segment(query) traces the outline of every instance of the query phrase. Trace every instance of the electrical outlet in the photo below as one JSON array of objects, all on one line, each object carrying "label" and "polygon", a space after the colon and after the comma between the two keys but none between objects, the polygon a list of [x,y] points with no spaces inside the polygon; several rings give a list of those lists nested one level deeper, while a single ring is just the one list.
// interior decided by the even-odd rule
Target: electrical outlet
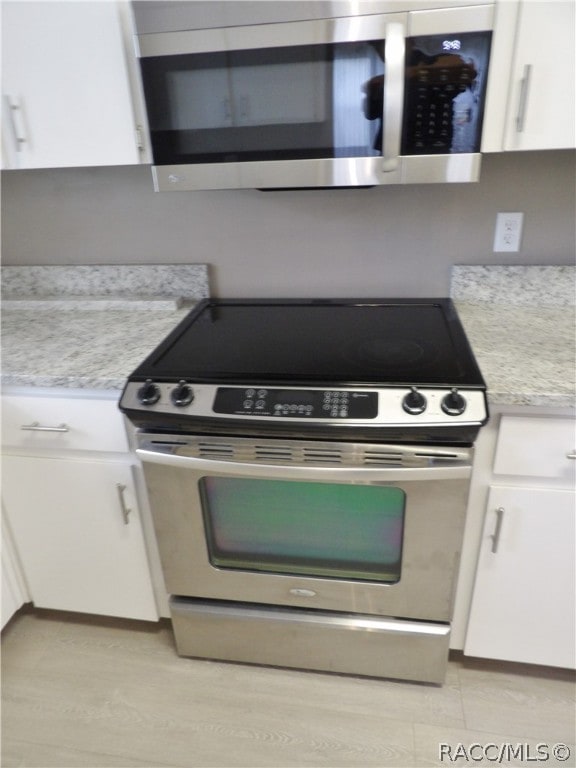
[{"label": "electrical outlet", "polygon": [[520,247],[524,214],[520,212],[501,212],[497,214],[493,250],[495,252],[518,252]]}]

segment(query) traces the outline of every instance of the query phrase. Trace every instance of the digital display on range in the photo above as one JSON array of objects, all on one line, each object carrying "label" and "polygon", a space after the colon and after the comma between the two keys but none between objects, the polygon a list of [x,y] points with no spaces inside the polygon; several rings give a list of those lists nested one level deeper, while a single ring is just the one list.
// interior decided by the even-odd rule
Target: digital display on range
[{"label": "digital display on range", "polygon": [[281,418],[291,417],[295,418],[358,419],[376,418],[378,411],[378,393],[355,390],[288,390],[284,389],[219,387],[212,408],[217,413],[248,416],[261,416]]}]

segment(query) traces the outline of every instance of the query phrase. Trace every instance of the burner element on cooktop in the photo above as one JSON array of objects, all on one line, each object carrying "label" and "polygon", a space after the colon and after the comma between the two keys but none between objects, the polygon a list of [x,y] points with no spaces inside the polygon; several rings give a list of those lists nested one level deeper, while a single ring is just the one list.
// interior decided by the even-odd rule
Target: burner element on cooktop
[{"label": "burner element on cooktop", "polygon": [[414,339],[399,338],[395,339],[377,338],[371,338],[363,340],[356,346],[350,346],[346,358],[358,366],[369,364],[384,366],[387,371],[394,366],[411,367],[416,367],[420,365],[433,363],[437,355],[435,347],[429,343],[426,347]]}]

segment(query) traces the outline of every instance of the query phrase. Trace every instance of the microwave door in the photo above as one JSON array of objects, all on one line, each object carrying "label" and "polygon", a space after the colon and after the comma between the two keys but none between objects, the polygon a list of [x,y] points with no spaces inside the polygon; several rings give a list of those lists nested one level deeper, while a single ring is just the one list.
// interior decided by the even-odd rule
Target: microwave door
[{"label": "microwave door", "polygon": [[[369,186],[380,184],[384,170],[383,141],[387,147],[388,173],[397,174],[401,131],[403,59],[399,44],[396,49],[395,77],[385,77],[385,70],[393,71],[387,60],[387,38],[393,28],[401,41],[407,14],[385,14],[352,20],[340,19],[272,25],[265,30],[247,28],[233,29],[224,52],[218,30],[206,30],[208,36],[199,38],[197,32],[143,36],[141,64],[153,150],[157,189],[180,189],[246,187]],[[370,92],[372,86],[380,88],[379,99]],[[375,115],[372,104],[380,104]]]},{"label": "microwave door", "polygon": [[476,20],[468,14],[464,23],[447,18],[448,33],[407,35],[412,25],[418,32],[431,26],[419,15],[414,25],[411,14],[403,13],[210,30],[141,35],[141,66],[154,161],[153,171],[157,190],[376,186],[386,184],[477,180],[479,171],[479,149],[489,48],[490,32],[469,32]]}]

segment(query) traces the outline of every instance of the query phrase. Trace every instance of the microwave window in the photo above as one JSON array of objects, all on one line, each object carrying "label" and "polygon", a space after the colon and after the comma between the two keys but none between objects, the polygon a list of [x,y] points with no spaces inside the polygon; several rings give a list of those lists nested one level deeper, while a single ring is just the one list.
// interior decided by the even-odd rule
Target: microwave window
[{"label": "microwave window", "polygon": [[205,529],[210,562],[218,568],[260,571],[285,574],[396,583],[400,580],[406,494],[400,487],[218,477],[205,477],[200,482]]},{"label": "microwave window", "polygon": [[229,70],[225,67],[209,69],[181,70],[168,73],[166,83],[168,92],[169,124],[178,131],[230,128],[237,126],[255,127],[275,124],[326,123],[329,99],[325,87],[327,62],[320,60],[316,62],[299,62],[269,65],[265,70],[257,66],[245,67],[234,73],[236,91],[242,94],[233,99],[229,92]]},{"label": "microwave window", "polygon": [[310,45],[270,49],[194,54],[145,58],[141,60],[143,79],[155,164],[234,162],[264,160],[377,156],[381,154],[382,112],[382,94],[384,71],[384,41],[361,41],[357,42]]}]

